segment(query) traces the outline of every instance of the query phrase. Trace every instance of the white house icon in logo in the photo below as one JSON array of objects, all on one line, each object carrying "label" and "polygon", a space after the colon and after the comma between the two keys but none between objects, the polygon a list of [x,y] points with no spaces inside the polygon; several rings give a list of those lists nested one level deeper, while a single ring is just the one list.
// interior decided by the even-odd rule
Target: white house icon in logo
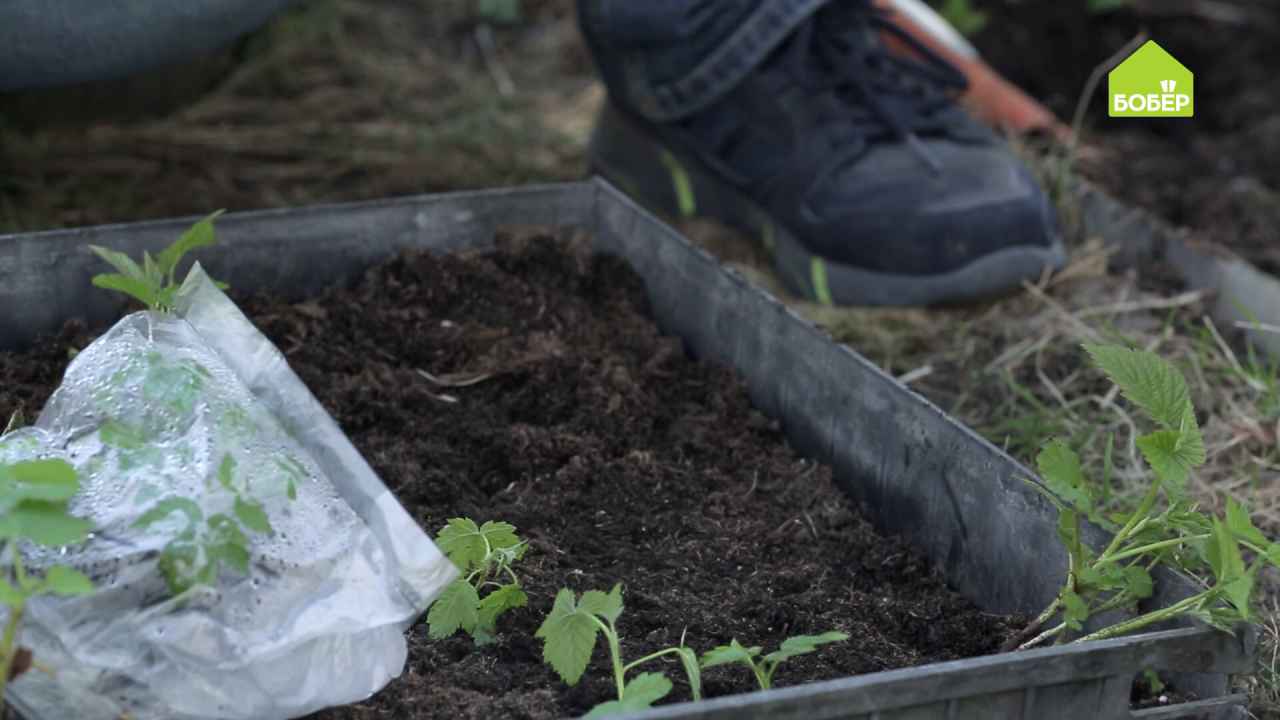
[{"label": "white house icon in logo", "polygon": [[1173,93],[1176,89],[1177,84],[1175,80],[1163,80],[1160,84],[1162,90],[1165,94],[1169,94]]}]

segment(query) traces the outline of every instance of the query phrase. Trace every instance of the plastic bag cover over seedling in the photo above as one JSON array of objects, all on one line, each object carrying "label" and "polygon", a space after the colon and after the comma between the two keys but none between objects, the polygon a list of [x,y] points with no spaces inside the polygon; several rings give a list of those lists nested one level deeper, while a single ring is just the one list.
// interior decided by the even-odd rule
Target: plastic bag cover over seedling
[{"label": "plastic bag cover over seedling", "polygon": [[[258,720],[297,717],[323,707],[365,699],[399,674],[407,657],[404,631],[457,572],[402,508],[273,346],[197,266],[185,282],[175,315],[142,312],[128,316],[76,356],[35,425],[0,438],[0,461],[60,456],[80,470],[82,489],[69,508],[98,528],[83,546],[51,550],[27,547],[24,554],[36,568],[57,562],[83,569],[98,587],[90,597],[33,599],[21,639],[56,676],[29,671],[11,685],[11,699],[31,720],[240,718]],[[164,573],[196,569],[223,555],[232,523],[247,541],[249,560],[247,575],[224,561],[212,582],[173,596]],[[254,532],[251,515],[236,503],[260,505],[273,533]],[[145,512],[160,507],[176,508],[145,529],[134,526]]]}]

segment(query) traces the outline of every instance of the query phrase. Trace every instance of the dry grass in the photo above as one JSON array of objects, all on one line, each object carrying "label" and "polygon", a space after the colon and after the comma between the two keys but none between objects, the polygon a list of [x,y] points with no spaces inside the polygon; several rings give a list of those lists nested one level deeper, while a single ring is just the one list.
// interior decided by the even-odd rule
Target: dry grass
[{"label": "dry grass", "polygon": [[[582,175],[585,140],[602,95],[574,29],[569,0],[524,1],[525,19],[515,28],[488,27],[472,15],[475,3],[462,0],[317,0],[282,18],[244,44],[239,64],[211,93],[172,115],[128,124],[103,122],[25,132],[0,128],[0,232],[203,213],[213,208],[248,209],[573,178]],[[1047,438],[1060,436],[1082,451],[1088,469],[1099,470],[1108,438],[1114,438],[1116,469],[1111,495],[1121,505],[1145,482],[1132,441],[1141,429],[1099,373],[1088,368],[1079,343],[1108,339],[1148,348],[1176,362],[1189,378],[1211,458],[1194,483],[1201,502],[1216,508],[1228,494],[1248,503],[1261,527],[1280,533],[1280,385],[1275,368],[1239,347],[1230,328],[1214,328],[1206,319],[1206,299],[1173,283],[1108,271],[1108,251],[1087,237],[1073,237],[1069,267],[1016,293],[975,306],[938,309],[833,309],[791,300],[800,311],[1027,464]],[[783,297],[761,249],[722,228],[695,222],[685,230],[730,263]],[[1280,615],[1274,595],[1268,600],[1266,668],[1252,681],[1257,715],[1280,709],[1280,672],[1275,657],[1280,639]]]}]

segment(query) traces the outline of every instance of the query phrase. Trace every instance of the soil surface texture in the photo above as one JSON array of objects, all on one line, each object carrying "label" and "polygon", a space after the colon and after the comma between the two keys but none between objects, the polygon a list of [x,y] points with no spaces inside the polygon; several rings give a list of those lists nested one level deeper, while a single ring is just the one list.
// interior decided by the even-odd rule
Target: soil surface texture
[{"label": "soil surface texture", "polygon": [[[775,681],[788,685],[992,653],[1018,626],[1018,620],[988,615],[948,589],[929,563],[898,539],[880,537],[833,484],[829,468],[801,459],[789,448],[778,426],[751,406],[743,383],[729,370],[688,359],[678,339],[661,335],[650,318],[640,280],[621,260],[591,255],[583,239],[524,233],[499,239],[498,250],[459,255],[405,254],[366,273],[360,282],[293,304],[264,296],[240,297],[241,306],[278,346],[409,511],[433,535],[452,517],[511,521],[531,546],[517,568],[530,598],[529,607],[502,616],[497,643],[477,649],[466,635],[430,642],[423,623],[409,631],[410,657],[403,676],[365,703],[318,713],[312,720],[368,718],[553,718],[582,714],[614,692],[602,639],[587,674],[575,688],[564,685],[542,661],[542,642],[533,637],[559,588],[606,590],[622,582],[626,609],[620,621],[624,657],[633,659],[681,640],[700,652],[733,639],[771,650],[789,635],[841,630],[852,638],[785,664]],[[58,381],[70,347],[82,347],[92,336],[81,326],[72,325],[26,354],[0,354],[0,414],[23,406],[31,418]],[[752,691],[754,681],[743,667],[710,668],[703,676],[709,697]],[[665,702],[690,698],[679,664],[659,662],[646,670],[663,670],[676,686]]]},{"label": "soil surface texture", "polygon": [[1107,87],[1105,77],[1093,97],[1082,140],[1089,147],[1078,166],[1083,174],[1120,198],[1144,208],[1177,225],[1189,227],[1201,238],[1225,245],[1272,273],[1280,272],[1280,246],[1273,242],[1280,222],[1280,96],[1280,5],[1269,0],[1235,0],[1209,3],[1178,0],[1131,0],[1124,8],[1111,12],[1091,12],[1085,0],[978,0],[973,4],[987,14],[986,28],[973,39],[986,59],[1009,79],[1049,105],[1061,118],[1070,121],[1090,73],[1143,31],[1195,74],[1195,117],[1166,119],[1108,118]]}]

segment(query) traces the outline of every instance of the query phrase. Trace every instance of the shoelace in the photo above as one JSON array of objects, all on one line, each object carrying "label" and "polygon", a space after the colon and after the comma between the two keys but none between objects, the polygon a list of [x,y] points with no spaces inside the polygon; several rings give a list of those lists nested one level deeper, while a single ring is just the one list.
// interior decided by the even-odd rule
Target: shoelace
[{"label": "shoelace", "polygon": [[[963,90],[968,84],[962,73],[893,22],[885,12],[873,6],[869,0],[837,0],[835,4],[821,11],[798,29],[790,44],[790,62],[793,74],[808,90],[816,92],[834,91],[843,101],[849,115],[832,121],[851,125],[864,136],[887,129],[896,140],[906,143],[922,161],[936,173],[942,168],[919,138],[918,132],[937,128],[935,113],[952,102],[948,92]],[[919,61],[889,51],[880,38],[881,33],[889,33],[919,56]]]}]

